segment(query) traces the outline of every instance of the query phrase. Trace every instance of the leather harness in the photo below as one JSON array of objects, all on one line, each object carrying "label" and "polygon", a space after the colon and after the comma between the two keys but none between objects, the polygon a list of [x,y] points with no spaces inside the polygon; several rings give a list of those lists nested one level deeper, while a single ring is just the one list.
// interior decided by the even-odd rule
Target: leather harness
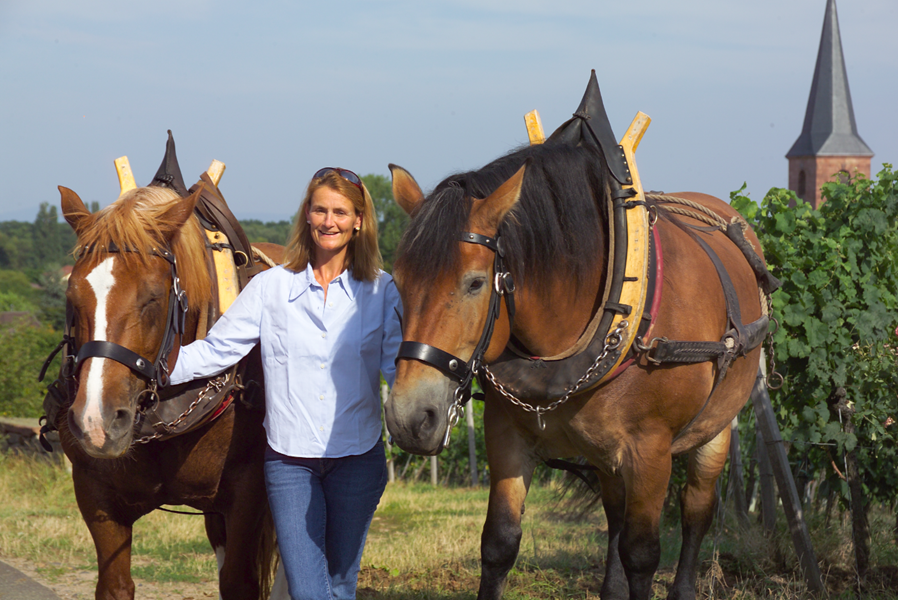
[{"label": "leather harness", "polygon": [[[720,341],[681,341],[653,337],[647,344],[644,338],[650,330],[660,300],[661,286],[661,247],[653,225],[662,206],[646,201],[636,174],[635,182],[623,147],[615,143],[593,71],[586,94],[573,118],[559,128],[546,143],[598,146],[605,159],[611,178],[609,279],[593,339],[580,351],[553,362],[513,350],[513,341],[495,362],[489,365],[483,364],[483,356],[490,343],[503,295],[507,304],[511,331],[514,311],[514,285],[510,274],[505,271],[500,232],[495,239],[467,232],[460,234],[460,242],[481,244],[495,251],[494,278],[486,324],[471,359],[467,362],[442,350],[421,342],[402,341],[396,361],[412,358],[434,367],[459,383],[448,411],[448,424],[443,445],[448,444],[450,434],[471,394],[471,384],[475,375],[483,375],[500,395],[523,410],[535,413],[541,430],[545,427],[542,415],[559,407],[573,396],[590,390],[618,375],[642,353],[653,364],[671,363],[687,364],[716,360],[718,370],[712,390],[702,408],[676,436],[680,437],[701,414],[734,359],[757,347],[768,334],[768,315],[746,325],[742,323],[739,302],[730,277],[718,256],[692,229],[705,229],[685,224],[670,213],[669,220],[687,232],[708,255],[717,272],[725,298],[728,329]],[[739,224],[733,223],[726,228],[726,235],[739,248],[754,271],[760,287],[767,295],[780,285],[744,237]],[[629,253],[638,252],[640,243],[649,246],[649,257],[641,273],[627,273]],[[641,310],[620,301],[625,284],[641,281],[644,295],[634,297]],[[630,218],[629,211],[637,210],[646,216],[650,207],[655,216],[647,221],[651,234],[647,236],[639,228],[644,218]],[[538,403],[533,405],[518,399],[519,395]],[[631,328],[630,318],[640,321],[636,328]]]}]

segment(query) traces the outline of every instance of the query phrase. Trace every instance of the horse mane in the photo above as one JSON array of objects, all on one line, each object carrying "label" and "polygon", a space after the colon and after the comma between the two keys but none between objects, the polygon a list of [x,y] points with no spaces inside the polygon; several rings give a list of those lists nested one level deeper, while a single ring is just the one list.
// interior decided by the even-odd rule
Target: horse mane
[{"label": "horse mane", "polygon": [[431,283],[442,273],[456,269],[460,256],[459,235],[464,231],[469,218],[473,198],[485,198],[527,162],[527,167],[520,199],[498,228],[506,251],[505,260],[516,282],[537,286],[549,285],[561,275],[573,278],[576,285],[581,284],[600,267],[599,258],[606,256],[607,220],[605,215],[608,186],[607,168],[600,152],[594,147],[544,144],[517,149],[476,171],[452,175],[439,184],[429,196],[416,208],[409,226],[401,239],[395,268],[403,270],[403,276]]},{"label": "horse mane", "polygon": [[[198,219],[192,215],[180,229],[176,223],[165,218],[166,211],[183,199],[172,190],[160,187],[141,187],[124,192],[116,201],[95,214],[87,226],[80,231],[74,254],[96,266],[110,254],[102,249],[111,244],[119,248],[127,248],[133,250],[116,254],[129,269],[145,268],[152,256],[152,248],[166,247],[165,233],[174,230],[167,246],[176,258],[178,274],[182,288],[187,292],[191,311],[200,309],[211,301],[212,282],[205,256],[205,241]],[[90,252],[82,253],[90,247]]]}]

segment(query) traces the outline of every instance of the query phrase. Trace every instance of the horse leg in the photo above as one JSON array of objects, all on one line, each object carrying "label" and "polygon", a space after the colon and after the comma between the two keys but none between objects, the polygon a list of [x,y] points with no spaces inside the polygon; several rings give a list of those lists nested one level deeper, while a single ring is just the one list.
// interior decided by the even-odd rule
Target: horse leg
[{"label": "horse leg", "polygon": [[98,578],[95,596],[96,600],[134,600],[135,586],[130,573],[130,567],[133,519],[121,517],[107,505],[106,499],[97,497],[96,483],[78,468],[77,464],[73,464],[73,483],[79,509],[93,539],[98,563]]},{"label": "horse leg", "polygon": [[243,511],[232,509],[225,519],[226,525],[226,533],[225,556],[219,579],[221,600],[256,599],[261,597],[260,581],[267,574],[260,572],[260,558],[259,554],[262,542],[263,530],[265,525],[262,512],[256,503],[253,509]]},{"label": "horse leg", "polygon": [[[206,513],[204,517],[206,534],[217,560],[218,573],[220,582],[226,554],[225,552],[226,546],[226,534],[225,519],[221,514],[215,513]],[[218,597],[221,598],[221,593]]]},{"label": "horse leg", "polygon": [[726,427],[722,432],[705,445],[695,449],[690,453],[687,471],[687,481],[680,495],[683,538],[680,557],[674,583],[668,595],[669,600],[694,600],[696,573],[698,566],[698,558],[701,542],[710,527],[717,502],[715,484],[724,467],[727,458],[730,440],[730,428]]},{"label": "horse leg", "polygon": [[529,455],[527,446],[508,421],[502,421],[502,415],[493,414],[503,409],[492,407],[497,403],[486,401],[485,406],[484,422],[487,453],[490,469],[490,489],[487,515],[481,539],[481,551],[482,571],[478,600],[497,600],[501,598],[508,574],[516,560],[522,535],[521,522],[525,502],[535,464]]},{"label": "horse leg", "polygon": [[630,466],[622,470],[626,491],[626,504],[624,524],[618,543],[620,558],[627,576],[630,600],[647,600],[650,596],[653,577],[660,560],[660,544],[659,527],[660,517],[671,471],[671,454],[647,451],[653,445],[650,439],[640,443],[643,451],[641,455],[637,446]]},{"label": "horse leg", "polygon": [[618,476],[598,472],[601,485],[602,501],[608,527],[608,544],[605,574],[601,590],[601,599],[606,600],[625,600],[628,596],[628,584],[619,551],[619,544],[620,536],[624,526],[626,496],[623,479]]}]

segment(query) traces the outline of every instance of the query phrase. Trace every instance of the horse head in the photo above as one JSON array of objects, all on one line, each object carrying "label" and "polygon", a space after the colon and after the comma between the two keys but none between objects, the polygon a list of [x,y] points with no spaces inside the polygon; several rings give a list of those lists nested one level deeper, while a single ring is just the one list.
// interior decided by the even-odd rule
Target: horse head
[{"label": "horse head", "polygon": [[[201,190],[184,199],[167,187],[136,188],[123,193],[115,203],[92,215],[75,192],[60,186],[62,213],[77,235],[76,261],[65,292],[71,309],[70,326],[75,348],[80,350],[74,367],[75,393],[68,415],[68,429],[89,455],[98,458],[114,458],[125,454],[132,443],[135,420],[141,403],[154,401],[155,387],[167,373],[167,352],[160,351],[173,326],[172,309],[182,310],[176,339],[183,333],[184,318],[195,323],[198,310],[209,302],[211,284],[204,256],[201,233],[193,211]],[[186,296],[190,298],[190,308],[185,305]],[[179,293],[182,282],[185,294]]]},{"label": "horse head", "polygon": [[[413,219],[394,269],[394,275],[403,303],[403,344],[400,350],[395,381],[385,411],[388,428],[397,444],[409,452],[428,455],[438,454],[445,444],[478,362],[493,360],[502,352],[510,336],[510,322],[505,305],[496,302],[495,294],[504,293],[502,274],[495,273],[496,256],[503,253],[501,241],[496,245],[500,225],[519,200],[525,171],[522,167],[484,199],[471,198],[456,186],[438,189],[427,200],[412,176],[402,168],[391,165],[394,199]],[[455,226],[436,232],[434,224],[455,221]],[[454,217],[442,213],[446,210],[455,212]],[[436,241],[428,234],[437,234],[441,241]],[[488,329],[492,335],[482,334]]]}]

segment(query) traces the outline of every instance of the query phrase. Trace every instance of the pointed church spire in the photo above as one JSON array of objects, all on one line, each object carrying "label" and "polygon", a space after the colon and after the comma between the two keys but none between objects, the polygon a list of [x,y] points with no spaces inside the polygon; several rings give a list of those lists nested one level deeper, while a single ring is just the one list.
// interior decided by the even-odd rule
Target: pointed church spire
[{"label": "pointed church spire", "polygon": [[821,186],[836,174],[851,175],[862,173],[869,178],[871,173],[871,159],[873,152],[858,135],[848,82],[841,41],[835,0],[826,0],[826,9],[816,65],[803,127],[800,135],[786,156],[789,163],[789,189],[795,191],[798,197],[818,208],[821,201]]},{"label": "pointed church spire", "polygon": [[815,70],[802,131],[799,137],[787,154],[787,158],[802,156],[873,156],[873,152],[858,135],[848,82],[841,41],[835,0],[827,0],[827,4]]}]

